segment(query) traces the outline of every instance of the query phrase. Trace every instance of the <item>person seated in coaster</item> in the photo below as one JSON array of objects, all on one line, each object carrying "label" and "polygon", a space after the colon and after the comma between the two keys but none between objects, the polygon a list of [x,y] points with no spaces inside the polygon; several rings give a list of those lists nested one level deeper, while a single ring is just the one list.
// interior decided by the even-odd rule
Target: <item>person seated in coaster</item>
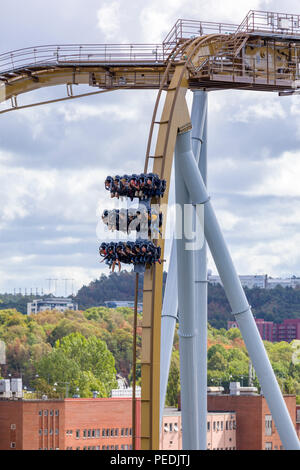
[{"label": "person seated in coaster", "polygon": [[111,197],[117,197],[119,200],[120,192],[120,176],[118,175],[117,174],[114,178],[113,182],[112,193]]},{"label": "person seated in coaster", "polygon": [[108,176],[105,181],[105,189],[111,192],[113,184],[113,178],[110,176]]},{"label": "person seated in coaster", "polygon": [[129,184],[129,177],[128,175],[124,175],[120,180],[120,189],[119,194],[121,198],[126,197],[128,196]]},{"label": "person seated in coaster", "polygon": [[138,175],[133,174],[129,179],[128,190],[128,196],[131,200],[131,202],[134,198],[139,196],[140,186],[139,187]]}]

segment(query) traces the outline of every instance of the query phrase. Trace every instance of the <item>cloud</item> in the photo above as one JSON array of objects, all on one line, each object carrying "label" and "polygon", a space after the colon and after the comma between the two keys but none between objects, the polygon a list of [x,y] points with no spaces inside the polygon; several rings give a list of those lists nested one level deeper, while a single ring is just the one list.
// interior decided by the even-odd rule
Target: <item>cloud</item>
[{"label": "cloud", "polygon": [[[9,287],[47,285],[46,278],[75,278],[78,287],[106,272],[99,262],[97,253],[99,238],[106,236],[104,231],[97,232],[99,214],[112,203],[103,189],[103,180],[107,174],[126,173],[142,171],[156,92],[141,90],[116,92],[73,101],[1,115],[0,152],[0,247],[1,263],[0,280],[2,288]],[[300,128],[299,96],[280,98],[275,94],[257,92],[229,90],[209,93],[208,187],[218,217],[239,273],[266,272],[271,275],[300,274],[300,261],[298,254],[300,226],[299,166]],[[239,24],[250,9],[282,11],[280,0],[262,1],[256,0],[232,1],[152,0],[126,2],[122,0],[53,1],[47,4],[28,1],[19,3],[17,18],[12,4],[3,4],[0,24],[2,35],[2,52],[41,44],[102,43],[140,43],[161,42],[178,18]],[[64,87],[55,87],[20,96],[20,104],[67,95]],[[297,12],[298,3],[294,0],[286,0],[285,11]],[[14,18],[14,35],[9,19]],[[80,87],[80,91],[91,91],[90,87]]]},{"label": "cloud", "polygon": [[114,1],[112,2],[105,2],[97,12],[97,24],[99,28],[103,33],[106,40],[109,40],[116,37],[120,33],[121,13],[121,7],[120,2]]}]

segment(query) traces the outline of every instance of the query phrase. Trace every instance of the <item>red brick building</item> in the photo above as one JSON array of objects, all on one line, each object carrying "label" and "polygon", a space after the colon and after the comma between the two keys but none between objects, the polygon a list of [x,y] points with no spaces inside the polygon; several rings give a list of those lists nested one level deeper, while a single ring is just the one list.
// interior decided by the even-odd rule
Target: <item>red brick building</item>
[{"label": "red brick building", "polygon": [[[131,398],[85,399],[76,399],[52,400],[0,400],[0,450],[14,449],[20,450],[130,450],[132,446],[132,423]],[[140,437],[140,419],[141,413],[140,400],[137,400],[137,409],[136,418],[137,426],[136,435]],[[137,449],[140,449],[140,439],[137,437]]]},{"label": "red brick building", "polygon": [[[283,341],[290,342],[296,339],[300,339],[300,319],[284,319],[282,324],[277,324],[271,321],[266,321],[263,319],[255,318],[255,320],[257,327],[262,339],[267,341],[274,342],[279,342]],[[233,328],[238,326],[237,322],[233,320],[227,322],[227,329]]]},{"label": "red brick building", "polygon": [[[236,413],[236,446],[237,450],[282,450],[283,447],[266,401],[265,397],[260,395],[208,395],[208,411],[226,411],[230,410]],[[295,428],[296,428],[296,395],[285,395],[284,398]]]}]

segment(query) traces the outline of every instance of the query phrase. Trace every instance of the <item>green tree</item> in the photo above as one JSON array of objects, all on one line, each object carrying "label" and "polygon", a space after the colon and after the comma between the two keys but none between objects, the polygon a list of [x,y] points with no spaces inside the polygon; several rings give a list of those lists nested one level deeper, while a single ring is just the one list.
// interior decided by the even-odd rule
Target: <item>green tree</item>
[{"label": "green tree", "polygon": [[173,407],[178,405],[178,400],[180,389],[180,372],[179,359],[179,355],[178,351],[173,351],[172,355],[169,373],[168,383],[166,395],[166,405],[169,406],[173,406]]}]

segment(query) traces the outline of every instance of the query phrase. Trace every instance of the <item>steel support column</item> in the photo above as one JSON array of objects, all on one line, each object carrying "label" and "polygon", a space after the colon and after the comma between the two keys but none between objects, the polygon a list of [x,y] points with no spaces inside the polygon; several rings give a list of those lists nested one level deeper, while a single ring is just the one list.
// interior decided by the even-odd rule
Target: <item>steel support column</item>
[{"label": "steel support column", "polygon": [[189,190],[190,196],[194,204],[204,204],[205,210],[205,236],[217,268],[233,313],[237,321],[250,357],[253,363],[256,373],[265,396],[283,445],[286,450],[300,450],[300,444],[294,426],[272,368],[243,289],[221,231],[209,198],[200,172],[197,166],[191,147],[191,132],[186,132],[177,137],[178,154],[181,160],[180,168],[182,176]]},{"label": "steel support column", "polygon": [[[195,268],[194,277],[196,324],[197,376],[198,425],[199,429],[199,450],[207,450],[207,348],[207,249],[206,242],[204,239],[203,248],[194,251],[194,266]],[[204,182],[206,186],[207,180],[207,100],[207,92],[203,91],[197,91],[193,93],[193,103],[191,116],[192,126],[192,147],[193,153]]]},{"label": "steel support column", "polygon": [[188,191],[182,177],[182,162],[185,160],[182,158],[180,145],[178,145],[179,137],[177,137],[177,141],[175,149],[175,187],[176,203],[182,210],[182,215],[177,222],[177,228],[180,232],[176,241],[177,249],[177,268],[178,290],[179,332],[180,368],[181,396],[182,428],[182,449],[194,450],[198,449],[198,423],[197,400],[197,382],[196,377],[197,373],[196,358],[197,353],[196,348],[195,313],[194,268],[194,254],[192,250],[186,249],[186,245],[191,241],[186,238],[185,229],[185,205],[189,205],[190,200]]}]

